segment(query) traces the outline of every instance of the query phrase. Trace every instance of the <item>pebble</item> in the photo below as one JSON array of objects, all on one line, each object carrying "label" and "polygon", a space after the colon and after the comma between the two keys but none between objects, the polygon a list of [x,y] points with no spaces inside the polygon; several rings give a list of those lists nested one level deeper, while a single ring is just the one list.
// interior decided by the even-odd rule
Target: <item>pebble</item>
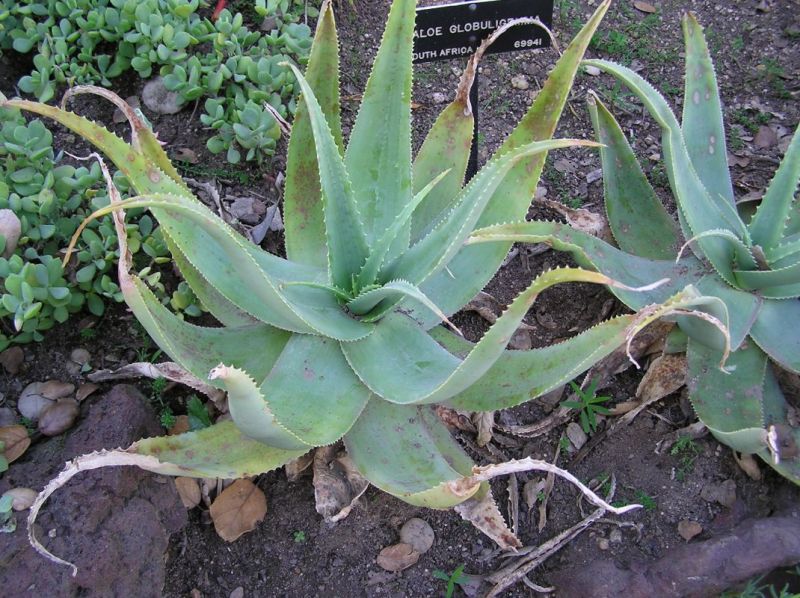
[{"label": "pebble", "polygon": [[729,508],[733,506],[736,500],[736,485],[733,480],[729,479],[719,484],[710,483],[705,485],[701,491],[701,497],[708,502],[716,502],[724,506]]},{"label": "pebble", "polygon": [[599,68],[592,65],[588,65],[584,67],[586,73],[591,76],[599,76],[601,72]]},{"label": "pebble", "polygon": [[439,92],[435,92],[431,95],[431,99],[434,104],[441,104],[446,102],[447,100],[447,96],[443,93]]},{"label": "pebble", "polygon": [[17,246],[18,241],[21,234],[21,222],[18,216],[10,209],[0,209],[0,233],[5,239],[5,247],[2,253],[2,257],[9,258],[13,253]]},{"label": "pebble", "polygon": [[142,101],[147,108],[151,111],[158,114],[176,114],[183,108],[183,104],[178,93],[166,89],[162,77],[157,76],[146,83],[141,94]]},{"label": "pebble", "polygon": [[400,541],[410,545],[418,553],[423,554],[427,552],[431,547],[435,539],[435,535],[430,525],[425,521],[419,518],[412,518],[403,525],[400,531]]},{"label": "pebble", "polygon": [[511,85],[516,89],[523,90],[527,90],[530,86],[528,79],[525,75],[515,75],[511,80]]},{"label": "pebble", "polygon": [[38,424],[38,428],[41,433],[47,436],[55,436],[60,434],[71,428],[74,425],[79,413],[78,403],[72,399],[62,399],[57,401],[41,413]]},{"label": "pebble", "polygon": [[610,544],[608,539],[602,538],[598,540],[597,545],[599,549],[605,551],[609,549],[610,548]]}]

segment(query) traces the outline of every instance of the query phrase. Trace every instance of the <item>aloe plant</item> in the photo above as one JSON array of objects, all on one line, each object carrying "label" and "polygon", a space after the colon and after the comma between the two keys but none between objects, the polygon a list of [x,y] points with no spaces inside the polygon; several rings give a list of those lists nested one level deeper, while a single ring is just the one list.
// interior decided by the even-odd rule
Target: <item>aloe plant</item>
[{"label": "aloe plant", "polygon": [[45,489],[30,518],[47,495],[79,470],[114,464],[134,464],[164,474],[231,478],[269,471],[313,448],[342,440],[359,471],[377,487],[415,505],[445,508],[488,494],[488,486],[432,408],[435,403],[467,410],[492,410],[519,404],[568,381],[621,344],[662,313],[693,302],[687,293],[641,312],[609,320],[562,344],[528,351],[506,351],[505,346],[540,292],[554,284],[577,281],[616,285],[613,278],[575,267],[544,272],[523,291],[477,344],[470,343],[454,333],[447,317],[462,307],[490,280],[509,250],[509,243],[464,248],[464,242],[475,227],[524,217],[549,150],[594,143],[551,139],[585,49],[609,4],[605,1],[564,53],[531,108],[493,159],[467,185],[463,184],[473,126],[467,92],[478,61],[472,60],[455,99],[437,119],[414,161],[411,156],[411,67],[414,0],[395,0],[347,148],[342,139],[339,111],[337,40],[331,7],[323,7],[306,75],[294,70],[303,94],[289,143],[285,197],[286,259],[264,252],[229,228],[191,194],[169,162],[154,135],[122,101],[105,92],[126,114],[134,128],[130,146],[92,121],[53,107],[15,99],[5,103],[49,116],[92,141],[117,165],[140,195],[96,211],[96,217],[113,211],[121,247],[126,241],[122,210],[147,207],[160,224],[163,235],[188,286],[223,327],[204,328],[184,322],[157,301],[144,282],[130,272],[130,259],[121,251],[118,283],[130,308],[163,350],[189,372],[227,391],[231,420],[179,436],[141,440],[126,450],[82,457]]},{"label": "aloe plant", "polygon": [[[728,169],[722,112],[714,70],[702,29],[691,13],[682,19],[686,46],[686,77],[682,121],[677,119],[662,96],[651,85],[629,69],[600,59],[585,62],[612,75],[634,92],[662,128],[664,164],[679,211],[677,223],[667,213],[645,177],[618,123],[600,101],[591,96],[589,104],[597,139],[604,144],[601,150],[607,216],[619,249],[553,223],[510,224],[477,230],[470,242],[509,240],[551,243],[555,247],[571,252],[580,263],[632,285],[642,278],[671,277],[671,284],[637,295],[616,288],[611,291],[635,310],[648,301],[659,301],[685,284],[693,285],[705,298],[707,311],[726,324],[730,334],[726,340],[708,322],[678,318],[678,330],[669,338],[669,351],[687,351],[689,395],[697,415],[720,441],[740,452],[757,454],[783,475],[800,484],[800,430],[793,422],[788,404],[776,380],[775,367],[800,373],[800,337],[794,329],[800,318],[800,222],[796,198],[800,169],[800,128],[795,133],[781,163],[755,211],[746,203],[737,205]],[[724,369],[718,367],[728,349],[733,350]],[[694,255],[683,256],[688,245]]]}]

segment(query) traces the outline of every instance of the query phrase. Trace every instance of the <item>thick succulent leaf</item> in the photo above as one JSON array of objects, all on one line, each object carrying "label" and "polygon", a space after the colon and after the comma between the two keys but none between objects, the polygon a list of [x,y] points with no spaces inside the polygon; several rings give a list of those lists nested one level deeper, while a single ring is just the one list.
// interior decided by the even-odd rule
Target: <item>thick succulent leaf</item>
[{"label": "thick succulent leaf", "polygon": [[408,229],[408,225],[416,208],[435,187],[448,175],[448,170],[440,173],[426,184],[423,188],[416,192],[413,199],[403,209],[396,219],[370,249],[369,255],[358,275],[357,281],[359,289],[375,284],[377,275],[385,260],[393,243],[403,231]]},{"label": "thick succulent leaf", "polygon": [[[725,321],[729,329],[731,348],[735,351],[750,332],[764,303],[763,299],[756,294],[742,291],[732,288],[714,274],[708,274],[695,284],[696,288],[704,295],[719,298],[727,308],[727,317]],[[697,332],[702,323],[693,318],[686,318],[679,324],[696,339],[700,338]]]},{"label": "thick succulent leaf", "polygon": [[727,159],[726,140],[719,91],[713,65],[702,29],[693,14],[689,12],[683,17],[682,22],[686,47],[685,72],[685,86],[682,121],[681,126],[689,158],[708,193],[715,197],[723,198],[734,207],[735,203]]},{"label": "thick succulent leaf", "polygon": [[172,257],[182,276],[195,294],[204,308],[208,310],[219,322],[226,326],[239,326],[258,323],[258,320],[247,314],[229,301],[210,284],[202,275],[186,258],[175,244],[171,242],[171,249]]},{"label": "thick succulent leaf", "polygon": [[479,489],[479,483],[461,492],[457,483],[472,473],[472,462],[450,435],[447,429],[430,408],[396,405],[374,398],[344,439],[347,450],[361,474],[378,488],[414,505],[435,508],[449,508],[467,499]]},{"label": "thick succulent leaf", "polygon": [[302,455],[308,449],[286,450],[264,444],[248,437],[230,421],[223,421],[203,429],[178,435],[143,439],[130,446],[125,452],[155,457],[159,463],[152,466],[139,464],[145,469],[166,475],[228,479],[253,476],[273,470]]},{"label": "thick succulent leaf", "polygon": [[783,240],[779,245],[771,247],[765,254],[768,263],[772,269],[777,269],[788,266],[795,262],[800,261],[800,238],[797,234]]},{"label": "thick succulent leaf", "polygon": [[[686,236],[697,236],[708,231],[719,229],[729,230],[745,244],[749,244],[749,234],[733,205],[724,198],[709,193],[705,188],[692,163],[679,125],[666,100],[643,78],[628,68],[603,60],[590,60],[585,63],[610,73],[634,92],[662,128],[665,164],[672,188],[681,212],[692,233]],[[736,284],[732,269],[738,248],[727,239],[715,236],[700,237],[697,242],[705,255],[724,279],[731,284]]]},{"label": "thick succulent leaf", "polygon": [[312,445],[305,442],[286,428],[278,421],[257,382],[245,370],[224,364],[221,364],[211,370],[209,380],[216,382],[227,392],[229,412],[236,426],[247,436],[265,444],[289,450],[309,449]]},{"label": "thick succulent leaf", "polygon": [[719,440],[741,452],[756,453],[766,448],[766,433],[763,406],[763,395],[767,357],[755,344],[744,346],[730,355],[725,367],[730,371],[722,371],[719,367],[721,354],[717,351],[694,341],[690,337],[687,349],[688,367],[687,385],[693,407],[699,418]]},{"label": "thick succulent leaf", "polygon": [[269,374],[260,385],[260,389],[268,404],[271,411],[281,425],[304,442],[313,446],[327,445],[337,441],[347,432],[361,413],[370,398],[371,394],[355,375],[345,359],[336,341],[312,335],[293,335]]},{"label": "thick succulent leaf", "polygon": [[103,127],[74,113],[44,104],[22,100],[7,100],[3,105],[11,106],[48,117],[58,122],[84,138],[103,152],[128,179],[139,194],[160,193],[181,195],[199,203],[192,195],[188,193],[183,185],[176,182],[140,151],[137,151],[114,134]]},{"label": "thick succulent leaf", "polygon": [[[456,409],[471,411],[488,411],[512,407],[541,395],[573,379],[579,374],[626,342],[629,329],[635,322],[635,315],[626,315],[601,323],[579,335],[557,344],[525,351],[505,351],[484,375],[467,389],[448,399],[447,404]],[[435,327],[429,331],[430,335],[452,352],[463,358],[472,350],[474,345],[441,327]]]},{"label": "thick succulent leaf", "polygon": [[531,156],[544,153],[552,149],[562,148],[574,145],[595,145],[591,142],[564,139],[536,142],[514,149],[485,167],[472,180],[462,192],[453,209],[432,231],[386,268],[381,274],[384,279],[402,278],[418,285],[446,267],[448,263],[461,249],[464,241],[473,229],[492,196],[516,166],[524,162]]},{"label": "thick succulent leaf", "polygon": [[445,108],[434,123],[415,158],[413,166],[413,193],[418,193],[445,170],[449,171],[443,181],[432,190],[417,208],[413,215],[410,234],[411,243],[413,244],[430,232],[435,225],[444,218],[461,190],[471,147],[474,121],[472,111],[468,110],[466,98],[459,96]]},{"label": "thick succulent leaf", "polygon": [[668,260],[676,256],[681,244],[678,226],[669,215],[646,178],[636,157],[616,119],[595,95],[589,95],[589,107],[597,141],[604,145],[600,148],[603,176],[605,206],[609,224],[618,246],[624,251],[646,258]]},{"label": "thick succulent leaf", "polygon": [[789,299],[787,300],[766,300],[750,332],[753,339],[768,356],[784,368],[800,374],[800,334],[797,334],[796,327],[800,320],[800,301]]},{"label": "thick succulent leaf", "polygon": [[553,285],[566,282],[590,282],[600,284],[614,284],[613,280],[599,273],[570,268],[547,271],[533,281],[529,287],[518,296],[462,361],[450,354],[413,320],[400,313],[385,317],[376,327],[375,332],[366,339],[342,345],[348,362],[359,377],[371,390],[389,402],[401,404],[415,404],[441,402],[467,389],[482,377],[500,357],[522,320],[541,292]]},{"label": "thick succulent leaf", "polygon": [[670,279],[668,283],[649,291],[634,292],[611,286],[610,291],[631,308],[640,309],[651,303],[661,303],[688,285],[695,284],[707,273],[701,263],[695,257],[684,257],[680,262],[651,260],[628,254],[597,238],[560,223],[536,221],[494,226],[476,230],[466,243],[508,242],[547,243],[557,250],[569,252],[580,266],[598,270],[611,278],[631,287],[642,286],[664,278]]},{"label": "thick succulent leaf", "polygon": [[[411,104],[412,52],[415,10],[415,0],[395,0],[392,4],[383,37],[364,92],[362,102],[349,141],[345,156],[347,170],[352,178],[353,189],[369,245],[373,244],[394,221],[412,197],[411,140]],[[394,244],[390,257],[395,257],[408,247],[410,223]]]},{"label": "thick succulent leaf", "polygon": [[[331,282],[341,288],[348,288],[352,283],[352,275],[360,270],[368,254],[368,247],[355,196],[360,190],[353,188],[343,159],[320,106],[311,88],[297,68],[291,66],[302,91],[302,98],[308,110],[310,123],[312,128],[321,184],[326,237],[328,246],[328,257]],[[367,170],[363,166],[358,170]]]},{"label": "thick succulent leaf", "polygon": [[426,307],[440,318],[447,319],[441,310],[426,297],[417,286],[413,285],[407,281],[395,280],[389,282],[378,288],[365,292],[347,304],[349,310],[356,314],[368,314],[361,319],[366,322],[378,321],[384,314],[385,310],[379,309],[374,313],[368,313],[383,301],[394,304],[403,299],[407,299],[418,302]]},{"label": "thick succulent leaf", "polygon": [[764,400],[764,413],[767,426],[773,436],[770,450],[765,450],[758,454],[766,462],[782,475],[796,484],[800,484],[800,454],[797,449],[800,445],[800,428],[790,423],[791,419],[789,415],[790,407],[785,398],[774,373],[771,364],[767,364],[763,396]]},{"label": "thick succulent leaf", "polygon": [[[510,151],[535,141],[550,139],[553,135],[570,91],[582,57],[610,4],[605,0],[598,7],[590,19],[565,50],[548,77],[529,110],[492,159],[496,161]],[[473,247],[462,247],[447,265],[447,269],[440,271],[423,284],[422,289],[446,314],[452,314],[469,302],[488,282],[498,269],[512,244],[499,243],[495,246]],[[478,227],[524,219],[539,180],[546,156],[541,154],[531,156],[519,163],[494,193],[478,222]],[[429,314],[422,311],[414,314],[428,329],[439,322]]]},{"label": "thick succulent leaf", "polygon": [[141,280],[136,277],[130,277],[120,283],[126,302],[148,333],[164,352],[185,369],[201,380],[207,379],[210,371],[219,364],[220,356],[224,356],[226,362],[249,372],[254,376],[262,378],[267,375],[289,339],[291,333],[265,324],[253,324],[235,327],[208,328],[194,325],[179,318],[162,305]]},{"label": "thick succulent leaf", "polygon": [[[264,251],[241,237],[203,206],[193,204],[177,196],[154,196],[149,198],[126,200],[122,207],[148,207],[176,245],[195,268],[201,263],[204,276],[225,298],[247,313],[268,324],[291,331],[305,333],[319,333],[341,340],[353,340],[369,334],[371,325],[353,319],[343,312],[335,295],[326,289],[314,286],[282,285],[286,283],[307,282],[287,278],[298,272],[310,270],[308,266],[293,267],[291,263]],[[113,206],[96,213],[113,210]]]},{"label": "thick succulent leaf", "polygon": [[[779,244],[785,232],[787,222],[792,211],[792,206],[796,205],[795,195],[800,179],[800,126],[795,132],[785,155],[758,208],[757,212],[748,226],[754,244],[758,244],[767,250]],[[798,210],[794,209],[796,219]]]},{"label": "thick succulent leaf", "polygon": [[797,298],[800,294],[800,261],[780,269],[774,270],[734,270],[735,275],[740,287],[756,291],[765,298],[782,299]]},{"label": "thick succulent leaf", "polygon": [[[308,150],[315,142],[306,104],[300,100],[296,111],[288,147],[284,199],[285,244],[288,259],[292,261],[327,268],[328,258],[320,181],[316,153]],[[343,148],[340,119],[338,40],[332,7],[330,2],[323,4],[305,76],[316,97],[338,147]]]}]

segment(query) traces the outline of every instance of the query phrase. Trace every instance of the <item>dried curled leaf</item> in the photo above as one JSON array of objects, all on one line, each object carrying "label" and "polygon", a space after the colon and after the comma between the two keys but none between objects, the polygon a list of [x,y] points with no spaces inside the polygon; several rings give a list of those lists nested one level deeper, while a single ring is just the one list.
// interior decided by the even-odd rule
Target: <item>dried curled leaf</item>
[{"label": "dried curled leaf", "polygon": [[322,514],[326,521],[335,522],[345,518],[350,512],[358,499],[365,491],[369,485],[368,481],[357,471],[351,459],[345,454],[337,454],[337,449],[332,446],[318,448],[314,454],[313,465],[313,481],[317,513]]},{"label": "dried curled leaf", "polygon": [[382,568],[388,571],[395,572],[404,570],[415,564],[419,559],[420,555],[411,545],[404,543],[400,543],[384,548],[379,554],[377,558],[377,564]]},{"label": "dried curled leaf", "polygon": [[210,513],[216,531],[221,538],[228,542],[232,542],[245,533],[253,530],[257,524],[264,519],[267,511],[266,497],[262,491],[250,481],[246,479],[239,479],[221,493],[211,506]]},{"label": "dried curled leaf", "polygon": [[196,479],[187,477],[177,477],[175,480],[175,485],[182,502],[186,509],[191,509],[197,506],[201,500],[201,493],[199,485]]}]

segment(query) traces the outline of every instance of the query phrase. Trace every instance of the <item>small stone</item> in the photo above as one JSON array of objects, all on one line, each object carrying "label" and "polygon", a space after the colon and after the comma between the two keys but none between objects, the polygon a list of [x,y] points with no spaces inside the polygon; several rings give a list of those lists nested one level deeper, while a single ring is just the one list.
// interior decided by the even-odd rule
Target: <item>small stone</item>
[{"label": "small stone", "polygon": [[47,436],[55,436],[60,434],[71,428],[74,424],[79,414],[79,410],[78,403],[72,399],[60,399],[41,413],[38,424],[38,428],[41,433]]},{"label": "small stone", "polygon": [[157,76],[146,83],[142,91],[141,97],[144,104],[149,110],[157,114],[176,114],[182,109],[183,103],[178,93],[166,89],[162,77]]},{"label": "small stone", "polygon": [[609,541],[612,543],[621,543],[623,539],[622,533],[620,529],[613,529],[609,534]]},{"label": "small stone", "polygon": [[232,216],[241,222],[252,225],[258,224],[266,213],[267,209],[265,204],[260,200],[250,197],[237,197],[229,207],[228,210]]},{"label": "small stone", "polygon": [[12,375],[17,375],[24,360],[24,353],[21,347],[17,346],[11,346],[0,353],[0,363],[7,372]]},{"label": "small stone", "polygon": [[74,362],[82,366],[86,364],[90,361],[90,353],[86,349],[82,348],[76,348],[71,352],[70,359]]},{"label": "small stone", "polygon": [[591,76],[598,76],[602,73],[601,72],[599,68],[591,65],[588,65],[584,67],[584,69],[587,74]]},{"label": "small stone", "polygon": [[13,253],[16,248],[21,232],[21,222],[18,216],[10,209],[0,209],[0,236],[4,237],[5,241],[5,246],[2,253],[2,257],[9,258]]},{"label": "small stone", "polygon": [[38,494],[35,490],[28,488],[14,488],[3,493],[3,497],[7,496],[11,496],[12,500],[12,509],[15,511],[22,511],[28,509],[34,502]]},{"label": "small stone", "polygon": [[681,520],[678,524],[678,532],[687,542],[702,532],[703,530],[702,526],[697,522],[689,520]]},{"label": "small stone", "polygon": [[604,538],[602,538],[598,540],[597,545],[600,550],[604,551],[609,550],[610,546],[609,540]]},{"label": "small stone", "polygon": [[244,596],[244,588],[240,586],[236,588],[230,593],[229,598],[243,598]]},{"label": "small stone", "polygon": [[602,169],[598,168],[589,172],[586,176],[586,180],[587,184],[591,184],[596,181],[602,179]]},{"label": "small stone", "polygon": [[0,410],[0,427],[10,426],[17,424],[17,418],[14,412],[11,408],[6,407],[2,407]]},{"label": "small stone", "polygon": [[419,518],[412,518],[405,523],[400,531],[400,538],[401,542],[408,544],[416,551],[421,554],[426,553],[431,547],[435,539],[435,535],[430,525],[425,521]]},{"label": "small stone", "polygon": [[526,76],[521,74],[519,75],[515,75],[511,80],[511,85],[516,89],[523,90],[527,90],[530,86],[529,82]]},{"label": "small stone", "polygon": [[577,422],[570,422],[567,427],[566,432],[567,436],[575,449],[580,450],[585,445],[588,440],[588,436]]},{"label": "small stone", "polygon": [[753,142],[756,147],[764,149],[772,147],[778,143],[778,138],[776,132],[771,127],[764,125],[759,127]]},{"label": "small stone", "polygon": [[270,32],[274,30],[278,27],[277,22],[277,18],[274,16],[265,17],[260,26],[261,31]]},{"label": "small stone", "polygon": [[434,104],[441,104],[447,101],[447,96],[443,93],[439,92],[435,92],[431,95],[431,99]]}]

